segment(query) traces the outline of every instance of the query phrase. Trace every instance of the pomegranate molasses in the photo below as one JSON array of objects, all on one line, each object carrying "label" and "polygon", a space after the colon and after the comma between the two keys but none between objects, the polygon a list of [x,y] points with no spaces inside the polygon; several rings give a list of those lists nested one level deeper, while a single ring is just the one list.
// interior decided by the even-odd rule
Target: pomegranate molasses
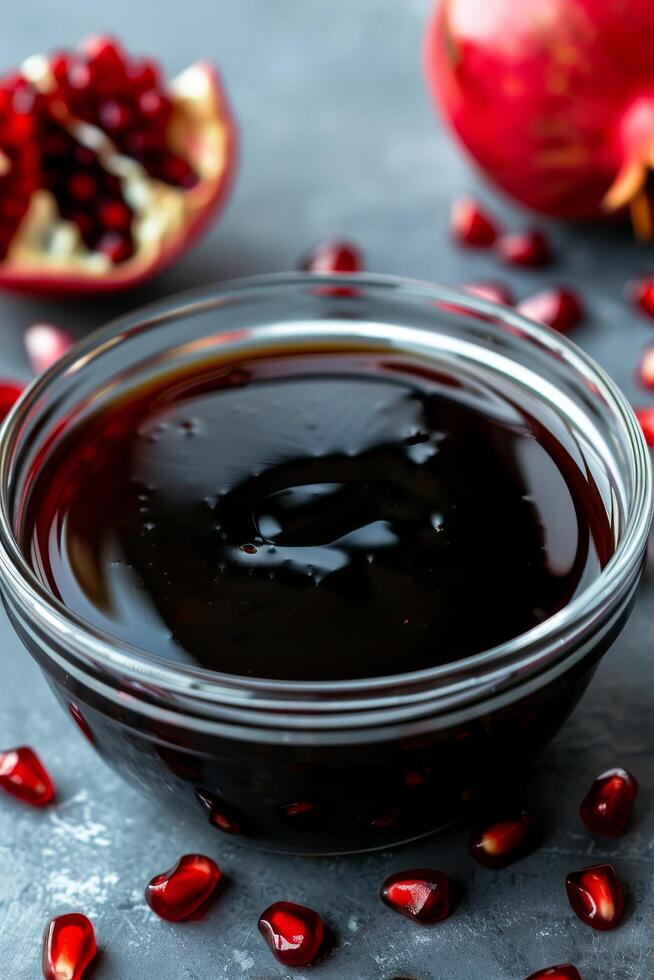
[{"label": "pomegranate molasses", "polygon": [[612,534],[598,490],[580,471],[572,438],[569,445],[543,427],[532,404],[463,376],[435,371],[409,356],[357,351],[304,351],[223,364],[216,360],[147,384],[71,428],[35,479],[22,520],[23,546],[42,582],[69,608],[104,632],[166,658],[236,675],[293,680],[331,680],[385,676],[432,667],[477,654],[535,627],[570,602],[600,571],[612,552]]}]

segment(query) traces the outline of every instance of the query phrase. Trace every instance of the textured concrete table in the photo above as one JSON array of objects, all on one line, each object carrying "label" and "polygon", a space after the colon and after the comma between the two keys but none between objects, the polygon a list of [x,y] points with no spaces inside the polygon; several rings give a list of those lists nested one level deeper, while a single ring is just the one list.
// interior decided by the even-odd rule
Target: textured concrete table
[{"label": "textured concrete table", "polygon": [[[32,980],[39,976],[40,932],[48,916],[74,907],[92,915],[103,950],[93,980],[281,978],[292,975],[274,962],[256,930],[257,915],[272,899],[287,898],[318,907],[336,934],[337,946],[326,962],[297,976],[375,980],[399,976],[428,980],[518,980],[539,967],[570,959],[588,980],[646,980],[654,975],[654,694],[652,569],[633,617],[603,664],[585,700],[534,770],[527,796],[546,821],[546,840],[542,850],[501,874],[472,867],[460,829],[398,851],[348,859],[294,860],[247,852],[202,827],[175,823],[117,779],[95,755],[57,706],[39,672],[2,618],[2,681],[0,685],[0,744],[31,743],[43,753],[59,786],[59,804],[42,814],[0,799],[0,975],[7,980]],[[563,261],[546,273],[505,273],[487,256],[461,254],[446,241],[447,209],[453,196],[476,188],[476,180],[434,120],[421,78],[420,47],[428,0],[186,0],[180,5],[152,0],[112,0],[101,7],[78,0],[26,0],[14,5],[0,37],[0,65],[9,67],[30,51],[57,46],[107,26],[144,52],[159,52],[172,72],[200,55],[214,57],[223,68],[242,131],[242,168],[228,212],[213,233],[171,272],[127,298],[66,304],[1,296],[1,373],[27,375],[20,330],[38,317],[58,320],[81,334],[131,307],[182,288],[228,277],[294,267],[299,252],[326,233],[348,234],[363,246],[370,269],[451,283],[497,275],[523,295],[552,280],[579,284],[587,298],[590,316],[575,338],[635,397],[631,374],[639,351],[654,333],[621,299],[625,277],[654,263],[654,254],[617,231],[552,230]],[[155,919],[142,898],[144,882],[187,850],[214,854],[231,879],[230,887],[203,922],[174,927]],[[462,883],[465,897],[449,921],[431,929],[416,927],[381,907],[376,895],[380,879],[393,870],[424,864],[441,867]],[[592,844],[575,815],[580,795],[595,772],[614,763],[628,766],[640,776],[642,789],[635,826],[625,838],[603,847]],[[594,933],[576,919],[566,903],[563,881],[567,871],[606,859],[613,861],[631,891],[625,923],[612,934]],[[530,218],[494,202],[497,211],[516,227]]]}]

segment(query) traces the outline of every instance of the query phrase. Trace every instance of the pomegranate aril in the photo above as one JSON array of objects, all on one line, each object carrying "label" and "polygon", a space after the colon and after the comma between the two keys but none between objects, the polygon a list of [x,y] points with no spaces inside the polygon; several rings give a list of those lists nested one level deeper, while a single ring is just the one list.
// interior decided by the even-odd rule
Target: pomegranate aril
[{"label": "pomegranate aril", "polygon": [[268,907],[259,919],[258,927],[277,960],[286,966],[297,967],[307,966],[316,959],[324,942],[325,933],[322,919],[314,910],[289,902],[277,902]]},{"label": "pomegranate aril", "polygon": [[45,980],[81,980],[87,968],[95,957],[97,950],[94,928],[89,919],[81,913],[68,913],[52,919],[45,928],[43,946],[42,967]]},{"label": "pomegranate aril", "polygon": [[73,174],[68,184],[68,193],[76,202],[87,202],[92,200],[97,193],[98,189],[96,182],[90,174],[82,172],[78,172]]},{"label": "pomegranate aril", "polygon": [[388,877],[382,885],[380,893],[381,899],[388,907],[410,919],[423,923],[436,923],[448,917],[450,911],[449,888],[449,879],[443,872],[433,869],[421,868],[397,873]]},{"label": "pomegranate aril", "polygon": [[528,318],[544,324],[564,334],[570,331],[580,323],[583,317],[583,307],[577,295],[569,289],[561,288],[551,288],[526,299],[520,302],[517,307],[518,311]]},{"label": "pomegranate aril", "polygon": [[453,238],[462,245],[484,248],[490,247],[496,241],[498,234],[497,226],[478,202],[471,198],[462,198],[452,204],[450,215],[450,228]]},{"label": "pomegranate aril", "polygon": [[6,381],[0,381],[0,422],[4,419],[24,390],[25,385],[18,382]]},{"label": "pomegranate aril", "polygon": [[155,89],[151,89],[142,92],[138,99],[138,107],[142,114],[149,119],[158,121],[169,118],[172,113],[172,107],[170,101]]},{"label": "pomegranate aril", "polygon": [[509,264],[527,267],[539,267],[549,264],[552,259],[552,251],[548,240],[544,234],[537,230],[521,232],[516,232],[505,234],[498,240],[497,247],[500,255]]},{"label": "pomegranate aril", "polygon": [[632,300],[647,316],[654,318],[654,276],[646,276],[636,280],[630,284],[628,290]]},{"label": "pomegranate aril", "polygon": [[300,268],[305,271],[321,274],[326,273],[354,273],[363,270],[363,262],[361,254],[357,247],[348,241],[335,239],[322,242],[317,245],[304,256],[300,263]]},{"label": "pomegranate aril", "polygon": [[53,799],[55,792],[51,778],[37,755],[31,748],[25,746],[0,752],[0,788],[21,801],[36,807],[46,806]]},{"label": "pomegranate aril", "polygon": [[647,407],[635,409],[635,413],[644,435],[647,444],[654,449],[654,405]]},{"label": "pomegranate aril", "polygon": [[97,250],[101,252],[107,256],[113,264],[118,264],[128,259],[133,254],[133,249],[131,239],[128,235],[115,232],[108,232],[99,239],[96,246]]},{"label": "pomegranate aril", "polygon": [[92,81],[96,87],[106,91],[113,91],[118,87],[125,76],[124,54],[117,42],[110,38],[104,37],[89,38],[81,45],[81,49],[86,57]]},{"label": "pomegranate aril", "polygon": [[29,359],[35,371],[40,373],[46,370],[64,355],[74,342],[74,338],[64,330],[48,323],[36,323],[28,327],[25,334],[25,345]]},{"label": "pomegranate aril", "polygon": [[512,291],[506,286],[500,283],[488,281],[489,282],[476,282],[465,284],[462,288],[469,294],[481,299],[491,302],[500,303],[506,305],[513,305],[514,301],[514,297]]},{"label": "pomegranate aril", "polygon": [[484,866],[495,869],[504,867],[520,859],[533,851],[539,842],[540,836],[537,826],[531,816],[525,811],[518,812],[485,822],[473,831],[469,840],[469,849],[473,858]]},{"label": "pomegranate aril", "polygon": [[600,931],[610,930],[619,924],[624,912],[624,894],[622,885],[612,865],[602,864],[569,874],[566,880],[566,890],[571,907],[580,919],[588,925]]},{"label": "pomegranate aril", "polygon": [[583,822],[593,834],[608,836],[618,836],[624,833],[638,792],[638,783],[634,776],[622,768],[614,768],[599,775],[594,781],[580,807],[580,815]]},{"label": "pomegranate aril", "polygon": [[0,82],[0,97],[2,108],[0,112],[0,202],[11,202],[10,209],[3,209],[2,232],[0,239],[0,260],[5,258],[15,234],[28,209],[32,192],[38,187],[38,175],[40,167],[39,152],[36,143],[36,125],[32,111],[33,97],[24,80],[14,76]]},{"label": "pomegranate aril", "polygon": [[126,130],[133,121],[133,115],[129,108],[124,104],[116,100],[108,99],[101,103],[98,110],[98,114],[99,120],[103,128],[111,134]]},{"label": "pomegranate aril", "polygon": [[145,61],[133,61],[126,66],[126,75],[129,83],[137,90],[143,90],[156,88],[159,82],[159,74],[158,67],[151,61],[143,60]]},{"label": "pomegranate aril", "polygon": [[221,879],[221,873],[214,860],[199,854],[191,854],[182,856],[173,868],[153,878],[147,886],[145,892],[146,901],[152,910],[161,918],[176,922],[184,920],[203,910],[214,895]]},{"label": "pomegranate aril", "polygon": [[537,971],[525,979],[527,980],[582,980],[581,976],[575,966],[569,963],[554,966]]},{"label": "pomegranate aril", "polygon": [[164,158],[161,165],[160,177],[167,182],[176,186],[183,186],[187,187],[192,186],[196,179],[193,171],[190,165],[182,158],[167,154]]},{"label": "pomegranate aril", "polygon": [[131,210],[127,205],[120,201],[109,201],[102,205],[99,210],[99,218],[102,226],[111,231],[125,231],[130,228],[132,220],[132,214]]},{"label": "pomegranate aril", "polygon": [[654,346],[645,351],[640,360],[637,371],[637,381],[644,387],[650,389],[654,389]]}]

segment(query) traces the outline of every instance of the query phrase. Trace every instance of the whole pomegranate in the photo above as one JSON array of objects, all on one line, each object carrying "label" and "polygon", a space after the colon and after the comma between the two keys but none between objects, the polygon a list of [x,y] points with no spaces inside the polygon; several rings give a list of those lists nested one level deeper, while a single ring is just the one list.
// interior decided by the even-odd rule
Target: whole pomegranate
[{"label": "whole pomegranate", "polygon": [[51,291],[104,291],[124,288],[151,276],[186,249],[216,211],[228,188],[235,157],[235,137],[231,116],[215,70],[205,63],[194,64],[167,86],[155,61],[132,57],[113,38],[97,37],[84,42],[77,50],[28,57],[19,70],[0,81],[0,286]]},{"label": "whole pomegranate", "polygon": [[654,164],[654,3],[650,0],[441,0],[427,29],[426,68],[430,89],[456,133],[486,174],[501,188],[526,205],[551,216],[572,219],[596,218],[629,206],[635,231],[650,238],[653,226],[647,177]]}]

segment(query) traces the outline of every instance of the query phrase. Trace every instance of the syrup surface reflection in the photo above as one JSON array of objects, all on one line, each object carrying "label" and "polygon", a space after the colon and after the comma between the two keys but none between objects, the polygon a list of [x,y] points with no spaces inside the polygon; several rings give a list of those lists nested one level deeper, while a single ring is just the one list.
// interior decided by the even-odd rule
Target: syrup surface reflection
[{"label": "syrup surface reflection", "polygon": [[424,668],[477,653],[533,627],[569,602],[600,570],[611,554],[611,533],[597,489],[579,466],[580,455],[570,435],[558,440],[538,422],[532,408],[458,377],[431,372],[409,358],[350,353],[282,355],[228,366],[209,363],[201,373],[175,376],[103,411],[71,433],[44,468],[31,495],[23,528],[23,544],[41,578],[67,606],[105,631],[165,657],[245,676],[320,680],[378,676]]}]

